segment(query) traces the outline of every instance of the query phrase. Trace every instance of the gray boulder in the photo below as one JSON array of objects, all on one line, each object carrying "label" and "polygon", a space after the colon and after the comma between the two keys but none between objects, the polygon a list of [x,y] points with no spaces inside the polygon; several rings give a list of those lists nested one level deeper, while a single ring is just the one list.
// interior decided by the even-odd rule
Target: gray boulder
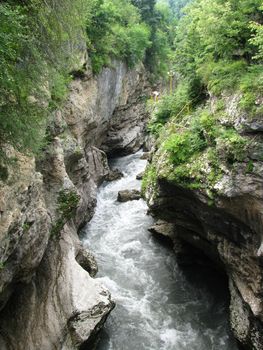
[{"label": "gray boulder", "polygon": [[113,169],[113,171],[112,169],[106,177],[106,181],[115,181],[121,179],[123,177],[123,173],[118,169]]},{"label": "gray boulder", "polygon": [[133,189],[134,190],[123,190],[118,192],[118,196],[117,200],[120,202],[125,202],[135,200],[139,200],[141,197],[141,192],[137,190]]}]

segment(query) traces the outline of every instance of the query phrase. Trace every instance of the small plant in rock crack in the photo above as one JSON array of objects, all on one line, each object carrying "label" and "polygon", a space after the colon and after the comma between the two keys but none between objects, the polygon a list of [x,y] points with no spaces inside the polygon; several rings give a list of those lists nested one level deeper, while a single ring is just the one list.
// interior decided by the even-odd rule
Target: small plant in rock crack
[{"label": "small plant in rock crack", "polygon": [[57,235],[62,229],[65,224],[71,219],[73,218],[76,213],[77,208],[80,198],[78,194],[74,191],[70,190],[61,190],[59,193],[57,201],[58,205],[57,209],[60,215],[58,219],[56,221],[52,226],[51,231],[51,236]]},{"label": "small plant in rock crack", "polygon": [[23,232],[28,232],[30,228],[31,224],[30,226],[30,223],[26,222],[22,225]]}]

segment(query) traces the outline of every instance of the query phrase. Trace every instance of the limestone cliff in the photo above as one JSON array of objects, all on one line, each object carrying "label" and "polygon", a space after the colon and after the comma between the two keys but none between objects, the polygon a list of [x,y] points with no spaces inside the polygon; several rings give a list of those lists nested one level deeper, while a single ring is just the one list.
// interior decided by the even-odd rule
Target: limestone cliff
[{"label": "limestone cliff", "polygon": [[0,325],[0,349],[30,350],[75,349],[80,347],[84,348],[100,328],[114,305],[107,290],[93,278],[97,269],[93,256],[83,249],[77,235],[78,230],[92,217],[96,200],[96,188],[110,173],[106,153],[113,153],[120,150],[124,153],[135,151],[142,145],[146,114],[142,97],[147,93],[146,75],[143,66],[138,66],[130,71],[124,63],[114,61],[111,67],[103,69],[99,75],[94,77],[88,69],[77,76],[71,84],[68,99],[62,108],[53,114],[47,132],[47,146],[37,160],[29,156],[23,155],[7,147],[6,152],[11,162],[7,170],[7,180],[0,182],[0,239],[1,243],[0,266],[0,300],[1,304]]},{"label": "limestone cliff", "polygon": [[[173,178],[173,172],[175,168],[168,160],[169,155],[162,147],[162,139],[158,140],[157,147],[152,155],[152,164],[148,171],[148,186],[146,193],[151,210],[159,218],[169,223],[168,227],[169,233],[164,230],[164,234],[171,236],[177,251],[182,256],[193,253],[189,246],[194,247],[212,260],[216,266],[224,270],[228,276],[231,297],[230,314],[231,326],[236,337],[245,348],[263,350],[263,280],[262,249],[263,199],[262,126],[262,117],[253,117],[238,108],[239,95],[224,97],[226,108],[220,115],[220,123],[233,128],[247,140],[246,153],[242,160],[238,161],[231,165],[221,159],[220,153],[216,160],[219,165],[220,175],[213,182],[209,181],[213,170],[204,155],[197,154],[196,160],[188,159],[198,165],[198,178],[194,172],[188,174],[189,183],[184,185]],[[213,114],[216,99],[211,96],[208,107]],[[191,163],[187,169],[194,169]],[[201,181],[201,187],[196,182]]]}]

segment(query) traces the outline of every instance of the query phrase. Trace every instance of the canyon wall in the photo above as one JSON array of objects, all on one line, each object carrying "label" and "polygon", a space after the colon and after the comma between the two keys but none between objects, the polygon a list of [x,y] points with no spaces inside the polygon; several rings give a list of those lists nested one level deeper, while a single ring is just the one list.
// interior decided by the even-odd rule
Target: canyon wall
[{"label": "canyon wall", "polygon": [[[162,220],[153,230],[170,237],[174,244],[179,260],[195,263],[194,256],[206,255],[210,259],[211,264],[224,271],[228,276],[231,299],[230,306],[230,322],[235,336],[246,349],[263,350],[263,266],[262,262],[263,192],[263,166],[262,149],[263,141],[261,116],[252,117],[238,108],[239,95],[225,97],[226,110],[221,114],[220,124],[232,127],[247,140],[247,153],[243,161],[230,165],[217,158],[222,176],[209,187],[205,179],[212,175],[212,170],[205,157],[200,156],[201,161],[198,165],[202,172],[203,185],[198,188],[191,187],[174,181],[171,174],[175,168],[171,166],[168,160],[169,155],[161,146],[162,139],[158,141],[156,146],[152,153],[151,167],[156,170],[148,173],[148,186],[146,194],[151,211],[158,218]],[[212,114],[216,100],[212,95],[209,102],[209,107]]]},{"label": "canyon wall", "polygon": [[94,77],[88,68],[76,75],[70,86],[69,96],[63,107],[51,116],[46,135],[46,145],[37,158],[21,154],[7,146],[5,151],[10,161],[6,173],[6,180],[0,182],[0,302],[1,306],[0,321],[0,348],[11,350],[49,350],[56,349],[71,350],[85,347],[100,328],[114,305],[109,292],[94,279],[97,269],[96,263],[92,255],[81,246],[77,233],[93,215],[96,202],[96,192],[98,185],[110,175],[106,152],[111,155],[118,151],[124,154],[138,150],[142,144],[147,113],[144,108],[144,99],[149,91],[144,67],[140,65],[133,69],[128,69],[125,63],[114,61],[110,68],[104,68],[100,74]]}]

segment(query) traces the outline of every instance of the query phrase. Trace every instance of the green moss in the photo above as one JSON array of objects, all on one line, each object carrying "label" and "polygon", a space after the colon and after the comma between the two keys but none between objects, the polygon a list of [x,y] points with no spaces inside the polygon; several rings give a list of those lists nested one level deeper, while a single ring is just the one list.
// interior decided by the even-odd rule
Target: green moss
[{"label": "green moss", "polygon": [[194,189],[205,189],[209,188],[212,189],[215,184],[221,179],[223,174],[219,164],[217,155],[214,148],[208,148],[205,152],[199,153],[194,155],[186,162],[173,168],[173,170],[169,172],[167,179],[178,184],[185,188]]},{"label": "green moss", "polygon": [[61,218],[60,218],[52,225],[51,229],[50,234],[51,237],[56,236],[60,233],[64,226],[66,222]]}]

